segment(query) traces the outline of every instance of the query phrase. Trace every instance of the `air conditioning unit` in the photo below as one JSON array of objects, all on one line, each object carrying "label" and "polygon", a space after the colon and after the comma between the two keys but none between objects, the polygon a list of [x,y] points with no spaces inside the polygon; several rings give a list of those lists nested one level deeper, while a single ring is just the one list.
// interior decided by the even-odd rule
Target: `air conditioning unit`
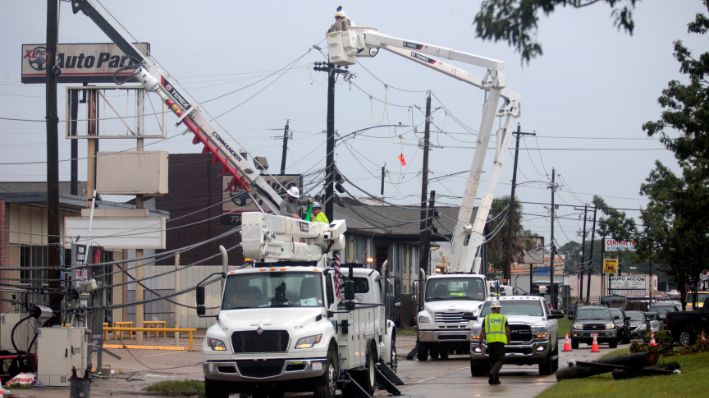
[{"label": "air conditioning unit", "polygon": [[81,377],[87,366],[87,356],[88,340],[87,329],[82,327],[58,327],[39,328],[37,352],[38,369],[37,373],[38,379],[44,386],[69,386],[73,367],[77,370],[77,374]]}]

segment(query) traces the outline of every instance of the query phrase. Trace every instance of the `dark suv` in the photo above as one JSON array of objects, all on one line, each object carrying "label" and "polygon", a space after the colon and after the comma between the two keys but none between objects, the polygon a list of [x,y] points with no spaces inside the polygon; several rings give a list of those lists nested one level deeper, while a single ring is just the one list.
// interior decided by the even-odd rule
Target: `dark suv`
[{"label": "dark suv", "polygon": [[597,341],[600,343],[608,343],[610,348],[616,348],[618,341],[618,331],[612,315],[608,307],[602,306],[578,306],[571,328],[572,336],[572,346],[575,350],[581,342],[588,344],[592,343],[594,334],[597,334]]},{"label": "dark suv", "polygon": [[613,319],[618,331],[618,340],[623,344],[630,344],[631,334],[630,321],[626,314],[624,310],[620,308],[610,308],[611,314],[613,315]]}]

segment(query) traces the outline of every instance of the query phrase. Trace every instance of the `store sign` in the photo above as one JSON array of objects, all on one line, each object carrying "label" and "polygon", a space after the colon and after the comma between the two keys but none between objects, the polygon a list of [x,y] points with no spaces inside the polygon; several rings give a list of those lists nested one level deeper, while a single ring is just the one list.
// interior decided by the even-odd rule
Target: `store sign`
[{"label": "store sign", "polygon": [[647,294],[645,290],[627,290],[611,289],[611,294],[618,295],[626,297],[643,297],[647,296]]},{"label": "store sign", "polygon": [[[65,44],[58,44],[56,62],[58,74],[57,79],[58,83],[80,83],[84,82],[103,83],[114,83],[116,79],[125,80],[133,73],[136,62],[123,53],[115,43],[79,43]],[[47,49],[45,44],[23,44],[21,55],[21,83],[44,83],[46,79],[47,57]],[[143,54],[148,54],[150,47],[149,43],[134,43],[135,47]]]},{"label": "store sign", "polygon": [[618,240],[608,238],[604,240],[605,252],[623,252],[625,251],[630,252],[635,252],[637,244],[635,240]]},{"label": "store sign", "polygon": [[604,258],[603,263],[603,272],[606,273],[614,274],[618,273],[618,259],[610,258]]},{"label": "store sign", "polygon": [[647,286],[647,276],[614,276],[610,278],[611,284],[612,289],[628,289],[645,290]]}]

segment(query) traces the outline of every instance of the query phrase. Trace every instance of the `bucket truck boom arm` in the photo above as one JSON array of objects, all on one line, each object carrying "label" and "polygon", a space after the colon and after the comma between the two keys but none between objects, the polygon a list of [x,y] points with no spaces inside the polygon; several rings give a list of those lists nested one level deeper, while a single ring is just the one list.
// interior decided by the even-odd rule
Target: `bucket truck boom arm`
[{"label": "bucket truck boom arm", "polygon": [[[484,242],[483,230],[489,213],[494,193],[505,160],[509,140],[512,133],[511,127],[519,116],[520,108],[520,99],[519,94],[506,88],[504,62],[439,46],[397,38],[380,33],[373,27],[351,26],[346,31],[332,32],[327,35],[329,53],[331,62],[338,65],[351,65],[357,63],[357,57],[374,57],[380,49],[384,49],[476,87],[486,92],[474,156],[453,235],[452,255],[449,270],[453,272],[480,272],[480,261],[476,256],[479,248]],[[496,149],[490,172],[490,179],[478,206],[474,222],[470,224],[494,120],[496,116],[501,116],[503,120],[501,126],[497,132]],[[468,64],[485,69],[485,75],[481,77],[432,57],[438,57]],[[501,97],[505,101],[498,110],[498,102]]]},{"label": "bucket truck boom arm", "polygon": [[218,162],[222,165],[223,173],[233,177],[228,189],[242,189],[249,194],[257,205],[264,211],[278,214],[282,198],[261,174],[261,165],[256,162],[254,157],[233,148],[224,137],[224,133],[213,127],[202,114],[197,103],[188,101],[166,77],[164,72],[152,56],[142,51],[127,38],[125,34],[116,29],[96,6],[92,0],[72,0],[72,8],[74,13],[82,12],[92,20],[136,65],[134,77],[148,92],[155,92],[178,118],[176,125],[182,124],[194,134],[193,144],[204,144],[203,152],[211,155],[214,162]]}]

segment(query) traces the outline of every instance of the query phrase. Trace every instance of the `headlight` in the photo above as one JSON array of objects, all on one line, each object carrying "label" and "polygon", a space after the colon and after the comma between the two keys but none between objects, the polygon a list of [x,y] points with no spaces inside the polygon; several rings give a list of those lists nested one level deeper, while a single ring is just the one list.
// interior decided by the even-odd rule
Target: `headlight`
[{"label": "headlight", "polygon": [[427,316],[423,315],[419,315],[418,318],[418,323],[420,324],[427,323],[431,323],[431,319]]},{"label": "headlight", "polygon": [[534,327],[536,328],[532,328],[532,333],[534,337],[534,339],[539,340],[546,340],[548,337],[548,330],[544,327]]},{"label": "headlight", "polygon": [[580,323],[574,323],[573,325],[573,329],[583,329],[583,325]]},{"label": "headlight", "polygon": [[615,324],[613,323],[606,323],[605,328],[608,329],[613,329],[615,328]]},{"label": "headlight", "polygon": [[297,342],[295,346],[296,349],[302,349],[311,348],[316,344],[317,344],[321,341],[322,335],[323,334],[318,334],[320,335],[315,335],[302,338],[300,338]]},{"label": "headlight", "polygon": [[221,340],[213,338],[208,337],[207,340],[207,344],[212,350],[217,351],[226,351],[226,347],[224,342]]}]

